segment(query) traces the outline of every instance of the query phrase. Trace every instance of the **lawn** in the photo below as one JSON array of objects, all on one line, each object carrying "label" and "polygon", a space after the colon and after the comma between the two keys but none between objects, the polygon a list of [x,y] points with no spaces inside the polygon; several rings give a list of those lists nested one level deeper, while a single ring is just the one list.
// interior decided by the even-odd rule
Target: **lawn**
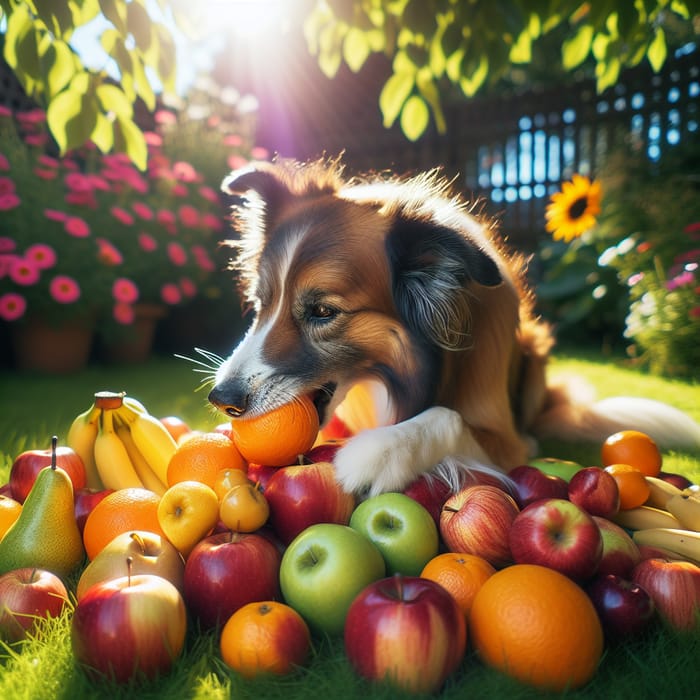
[{"label": "lawn", "polygon": [[[287,700],[318,698],[401,698],[397,691],[359,681],[345,659],[341,640],[316,637],[310,665],[287,679],[246,682],[227,670],[218,656],[217,639],[213,633],[201,634],[191,624],[185,653],[167,677],[143,686],[120,688],[108,683],[90,682],[74,664],[70,648],[69,615],[47,625],[41,638],[12,649],[1,649],[0,697],[9,699],[102,698],[283,698]],[[200,378],[188,363],[174,358],[157,358],[143,366],[119,368],[94,366],[74,377],[43,377],[0,372],[0,481],[6,481],[13,456],[23,449],[48,446],[53,433],[64,439],[71,419],[90,405],[93,393],[100,389],[123,390],[142,401],[154,415],[178,414],[196,428],[207,430],[221,421],[207,406],[205,391],[196,391]],[[700,634],[682,637],[655,626],[642,637],[622,643],[610,643],[594,680],[584,688],[566,695],[573,698],[633,698],[696,697],[700,683]],[[671,381],[635,371],[612,359],[562,353],[553,361],[552,372],[573,372],[590,381],[600,396],[625,394],[661,398],[700,419],[700,383]],[[470,652],[459,670],[447,683],[441,698],[485,697],[534,698],[542,695],[483,667]],[[692,453],[664,453],[664,469],[683,473],[700,483],[700,451]],[[542,454],[596,464],[597,449],[551,442],[541,445]]]}]

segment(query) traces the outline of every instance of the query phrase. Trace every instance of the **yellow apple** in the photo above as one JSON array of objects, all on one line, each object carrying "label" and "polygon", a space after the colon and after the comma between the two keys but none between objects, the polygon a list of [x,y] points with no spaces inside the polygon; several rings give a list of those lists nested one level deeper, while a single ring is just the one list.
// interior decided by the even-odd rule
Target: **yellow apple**
[{"label": "yellow apple", "polygon": [[269,505],[263,493],[254,484],[241,484],[230,489],[221,501],[219,509],[220,520],[229,528],[238,532],[254,532],[264,525],[269,516]]},{"label": "yellow apple", "polygon": [[197,481],[182,481],[171,486],[162,496],[158,506],[157,515],[160,526],[171,543],[186,557],[195,545],[212,530],[218,521],[219,511],[219,502],[215,491],[209,486]]}]

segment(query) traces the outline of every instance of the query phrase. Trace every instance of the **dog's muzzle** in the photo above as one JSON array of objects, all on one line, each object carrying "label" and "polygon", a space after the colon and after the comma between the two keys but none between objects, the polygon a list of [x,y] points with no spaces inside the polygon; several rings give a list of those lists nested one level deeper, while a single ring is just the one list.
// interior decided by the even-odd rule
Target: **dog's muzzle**
[{"label": "dog's muzzle", "polygon": [[249,401],[249,395],[241,391],[237,391],[230,387],[224,385],[214,387],[210,392],[207,399],[219,410],[233,418],[239,417],[245,413],[248,407]]}]

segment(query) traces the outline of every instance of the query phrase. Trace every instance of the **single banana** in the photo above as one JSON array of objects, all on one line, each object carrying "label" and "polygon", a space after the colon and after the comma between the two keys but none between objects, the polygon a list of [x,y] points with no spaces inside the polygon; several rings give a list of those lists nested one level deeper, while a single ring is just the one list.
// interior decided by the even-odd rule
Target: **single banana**
[{"label": "single banana", "polygon": [[74,450],[82,460],[85,467],[86,477],[86,487],[100,491],[105,488],[95,463],[94,448],[99,429],[100,409],[94,403],[89,409],[77,416],[73,421],[69,429],[66,440],[67,446]]},{"label": "single banana", "polygon": [[673,528],[651,528],[635,531],[632,536],[636,544],[659,548],[680,556],[695,563],[700,563],[700,533],[683,529]]},{"label": "single banana", "polygon": [[683,528],[696,531],[700,531],[700,497],[684,492],[680,492],[669,500],[667,504],[668,511],[674,515],[679,521]]},{"label": "single banana", "polygon": [[680,521],[673,515],[667,511],[659,508],[644,505],[635,508],[623,510],[621,508],[616,515],[611,518],[611,520],[622,527],[632,530],[640,530],[652,528],[682,528]]},{"label": "single banana", "polygon": [[672,484],[664,480],[657,477],[646,476],[645,479],[650,489],[650,493],[645,505],[657,508],[667,509],[667,503],[669,499],[681,493],[681,490]]},{"label": "single banana", "polygon": [[123,396],[123,403],[133,410],[139,413],[148,413],[147,409],[141,402],[134,398],[129,396]]},{"label": "single banana", "polygon": [[119,410],[119,416],[128,424],[131,435],[136,446],[158,478],[162,483],[167,484],[167,472],[169,461],[177,448],[177,444],[165,427],[158,419],[146,412],[142,413],[125,403]]},{"label": "single banana", "polygon": [[95,460],[102,482],[106,488],[117,490],[124,488],[136,487],[145,488],[134,467],[124,444],[116,434],[113,423],[114,409],[102,410],[99,429],[94,448]]},{"label": "single banana", "polygon": [[125,447],[135,471],[145,488],[150,490],[160,496],[167,490],[167,485],[160,481],[136,446],[128,426],[121,419],[115,422],[115,430],[117,435]]}]

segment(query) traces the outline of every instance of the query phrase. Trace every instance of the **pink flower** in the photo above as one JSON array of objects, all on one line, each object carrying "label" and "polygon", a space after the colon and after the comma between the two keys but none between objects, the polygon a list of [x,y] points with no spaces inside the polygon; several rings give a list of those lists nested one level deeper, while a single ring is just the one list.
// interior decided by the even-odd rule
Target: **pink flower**
[{"label": "pink flower", "polygon": [[223,139],[224,145],[232,147],[236,147],[240,146],[243,142],[242,137],[238,134],[227,134]]},{"label": "pink flower", "polygon": [[165,225],[170,224],[176,224],[176,215],[172,212],[168,210],[160,210],[157,214],[156,218],[158,222]]},{"label": "pink flower", "polygon": [[628,286],[632,287],[641,281],[644,277],[644,272],[638,272],[630,276],[627,281]]},{"label": "pink flower", "polygon": [[79,284],[71,277],[64,275],[57,275],[51,281],[49,285],[49,291],[53,299],[59,303],[66,304],[73,303],[79,299],[81,292]]},{"label": "pink flower", "polygon": [[154,132],[150,131],[145,131],[144,136],[147,145],[153,148],[158,148],[162,146],[163,141],[162,137],[158,134]]},{"label": "pink flower", "polygon": [[687,225],[683,230],[684,230],[684,232],[689,234],[691,233],[700,232],[700,221],[698,221]]},{"label": "pink flower", "polygon": [[9,275],[11,268],[22,258],[14,253],[0,253],[0,280],[4,277]]},{"label": "pink flower", "polygon": [[199,222],[199,212],[191,205],[187,204],[181,206],[178,211],[180,221],[184,226],[191,227],[196,227]]},{"label": "pink flower", "polygon": [[20,198],[14,193],[8,193],[6,194],[0,195],[0,211],[8,211],[17,207],[20,206],[21,202]]},{"label": "pink flower", "polygon": [[93,187],[92,179],[87,175],[77,172],[70,172],[65,176],[64,181],[67,187],[73,191],[86,192],[92,191]]},{"label": "pink flower", "polygon": [[94,189],[102,191],[108,191],[111,189],[109,184],[106,179],[96,174],[92,173],[87,176],[89,180],[91,187]]},{"label": "pink flower", "polygon": [[14,321],[21,317],[25,312],[27,305],[25,298],[19,294],[15,293],[6,293],[0,297],[0,318],[9,322]]},{"label": "pink flower", "polygon": [[182,183],[176,183],[172,188],[172,194],[177,197],[185,197],[188,195],[188,191],[187,186]]},{"label": "pink flower", "polygon": [[691,319],[700,319],[700,306],[696,306],[689,310],[688,314]]},{"label": "pink flower", "polygon": [[29,134],[24,137],[24,140],[27,145],[40,147],[45,146],[48,142],[48,135],[43,133],[38,134]]},{"label": "pink flower", "polygon": [[52,209],[44,209],[44,215],[47,219],[63,223],[67,220],[68,216],[67,214],[58,210]]},{"label": "pink flower", "polygon": [[5,155],[4,154],[0,154],[0,171],[9,171],[10,169],[10,165],[9,161]]},{"label": "pink flower", "polygon": [[127,304],[132,304],[139,299],[139,290],[136,284],[132,280],[122,277],[115,280],[112,287],[112,295],[115,301]]},{"label": "pink flower", "polygon": [[197,288],[195,284],[191,279],[183,277],[179,281],[179,287],[184,296],[188,298],[193,298],[197,293]]},{"label": "pink flower", "polygon": [[177,285],[172,283],[165,283],[161,289],[161,297],[164,302],[168,304],[175,305],[181,302],[182,298],[181,292]]},{"label": "pink flower", "polygon": [[136,202],[132,205],[132,209],[137,216],[144,220],[150,221],[154,218],[154,214],[151,208],[146,204],[142,202]]},{"label": "pink flower", "polygon": [[161,109],[161,110],[156,111],[155,116],[154,114],[156,124],[165,125],[175,124],[177,121],[176,115],[169,111]]},{"label": "pink flower", "polygon": [[2,176],[4,177],[0,177],[0,196],[13,193],[16,191],[15,183],[11,177]]},{"label": "pink flower", "polygon": [[110,211],[114,218],[115,218],[123,224],[128,225],[133,225],[134,221],[134,218],[129,212],[122,208],[117,206],[113,206]]},{"label": "pink flower", "polygon": [[97,238],[98,249],[97,258],[102,263],[109,266],[115,266],[121,264],[123,261],[123,256],[115,246],[109,241],[103,238]]},{"label": "pink flower", "polygon": [[3,106],[5,105],[0,105],[0,117],[10,117],[14,114],[10,108]]},{"label": "pink flower", "polygon": [[118,302],[113,305],[113,318],[119,323],[123,325],[129,325],[133,323],[135,315],[133,307],[130,303]]},{"label": "pink flower", "polygon": [[38,108],[23,112],[19,112],[16,114],[18,121],[26,125],[32,125],[43,124],[46,120],[46,114],[44,110]]},{"label": "pink flower", "polygon": [[55,250],[47,244],[38,243],[30,246],[25,252],[25,258],[35,265],[40,270],[52,268],[56,263],[57,257]]},{"label": "pink flower", "polygon": [[191,249],[198,267],[204,271],[214,271],[215,267],[214,263],[211,260],[208,253],[204,247],[200,245],[193,245]]},{"label": "pink flower", "polygon": [[53,157],[45,154],[42,154],[37,160],[38,163],[45,167],[57,169],[60,165],[60,161]]},{"label": "pink flower", "polygon": [[241,168],[248,164],[248,160],[247,159],[237,154],[233,154],[228,157],[227,162],[228,167],[232,170],[236,170]]},{"label": "pink flower", "polygon": [[219,199],[218,200],[218,195],[214,190],[214,189],[208,186],[203,186],[198,189],[200,194],[204,199],[214,203],[218,203]]},{"label": "pink flower", "polygon": [[193,166],[187,162],[183,161],[174,162],[173,169],[173,173],[176,179],[180,180],[182,182],[193,182],[197,181],[198,177],[197,173]]},{"label": "pink flower", "polygon": [[87,223],[82,218],[74,216],[69,216],[64,223],[64,228],[67,233],[72,236],[82,238],[86,237],[90,235],[90,229]]},{"label": "pink flower", "polygon": [[170,242],[167,246],[167,253],[170,260],[174,265],[179,266],[186,264],[187,260],[187,255],[181,244],[174,242]]},{"label": "pink flower", "polygon": [[0,239],[0,253],[6,253],[11,252],[16,249],[16,243],[12,238],[3,236]]},{"label": "pink flower", "polygon": [[49,181],[49,180],[53,180],[57,178],[57,170],[37,168],[33,170],[35,175],[41,179]]},{"label": "pink flower", "polygon": [[692,285],[694,282],[694,276],[692,272],[688,270],[686,270],[666,282],[666,287],[670,292],[680,287]]},{"label": "pink flower", "polygon": [[251,149],[251,158],[258,160],[263,160],[269,158],[269,152],[267,148],[256,146]]},{"label": "pink flower", "polygon": [[93,191],[83,191],[75,190],[67,193],[64,199],[68,205],[82,206],[93,209],[97,209],[98,203]]},{"label": "pink flower", "polygon": [[203,214],[201,223],[206,227],[213,231],[220,231],[223,227],[223,223],[219,217],[211,213]]},{"label": "pink flower", "polygon": [[29,286],[34,284],[40,279],[40,273],[39,269],[33,262],[21,257],[16,257],[11,265],[9,272],[9,277],[17,284],[24,286]]},{"label": "pink flower", "polygon": [[138,243],[142,250],[146,252],[153,252],[158,248],[158,244],[155,238],[149,234],[144,232],[141,232],[138,237]]}]

